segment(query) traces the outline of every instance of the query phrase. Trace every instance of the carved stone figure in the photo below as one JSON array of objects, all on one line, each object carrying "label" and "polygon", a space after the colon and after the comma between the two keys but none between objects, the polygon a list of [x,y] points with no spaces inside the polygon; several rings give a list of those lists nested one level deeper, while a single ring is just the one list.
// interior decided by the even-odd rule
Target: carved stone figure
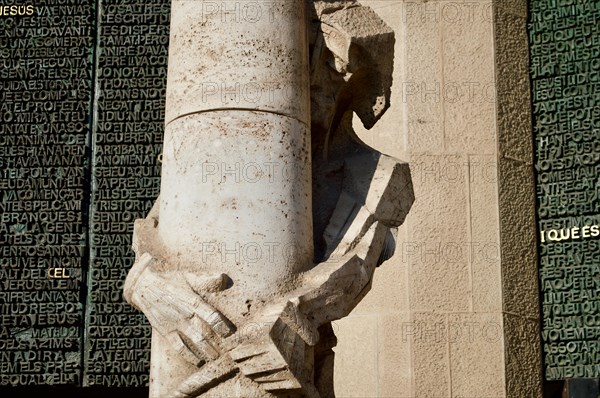
[{"label": "carved stone figure", "polygon": [[135,222],[134,243],[136,259],[124,286],[126,299],[147,316],[153,328],[150,396],[155,397],[333,397],[333,351],[336,341],[330,322],[348,315],[369,290],[375,268],[394,253],[394,229],[403,222],[414,200],[408,165],[378,152],[362,143],[352,129],[352,113],[358,116],[366,128],[371,128],[388,108],[392,78],[394,34],[372,10],[354,1],[319,1],[277,0],[268,2],[240,1],[224,10],[213,2],[173,1],[161,194],[149,216]]}]

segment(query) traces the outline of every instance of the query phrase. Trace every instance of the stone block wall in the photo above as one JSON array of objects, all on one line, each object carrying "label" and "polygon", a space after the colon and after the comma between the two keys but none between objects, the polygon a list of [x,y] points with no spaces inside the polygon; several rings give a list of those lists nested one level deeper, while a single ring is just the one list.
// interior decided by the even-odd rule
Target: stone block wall
[{"label": "stone block wall", "polygon": [[388,154],[410,162],[416,200],[405,224],[400,228],[395,256],[376,271],[372,291],[349,317],[333,325],[340,340],[336,351],[336,393],[338,397],[478,397],[541,397],[541,373],[532,148],[530,91],[528,74],[527,11],[526,1],[417,1],[362,0],[362,4],[371,6],[396,32],[394,84],[392,88],[392,106],[373,130],[360,132],[366,143]]}]

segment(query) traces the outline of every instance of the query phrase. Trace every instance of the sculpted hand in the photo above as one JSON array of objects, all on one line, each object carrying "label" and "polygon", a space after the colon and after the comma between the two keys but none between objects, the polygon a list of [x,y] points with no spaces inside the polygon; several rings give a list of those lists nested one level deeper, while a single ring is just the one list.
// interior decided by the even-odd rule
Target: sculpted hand
[{"label": "sculpted hand", "polygon": [[204,301],[200,295],[201,292],[217,291],[225,289],[227,278],[224,274],[210,277],[200,277],[192,273],[170,272],[158,272],[159,260],[145,252],[136,262],[129,273],[124,286],[125,297],[127,301],[146,315],[153,328],[170,342],[173,348],[190,363],[199,366],[205,362],[216,359],[219,355],[219,340],[234,333],[234,326],[218,311]]}]

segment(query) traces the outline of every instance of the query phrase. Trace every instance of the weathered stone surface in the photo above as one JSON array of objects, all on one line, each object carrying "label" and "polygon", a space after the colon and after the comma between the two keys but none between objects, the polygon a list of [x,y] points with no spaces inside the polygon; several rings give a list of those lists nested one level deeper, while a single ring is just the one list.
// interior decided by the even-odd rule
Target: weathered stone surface
[{"label": "weathered stone surface", "polygon": [[[381,362],[377,372],[363,371],[365,385],[374,386],[370,394],[343,388],[344,397],[384,396],[403,397],[456,397],[460,396],[541,397],[541,373],[531,365],[539,362],[540,336],[532,331],[526,333],[508,323],[501,324],[503,337],[502,347],[490,346],[481,333],[471,339],[443,338],[444,331],[456,331],[455,322],[467,322],[462,331],[468,334],[471,320],[487,326],[487,319],[503,318],[504,312],[516,312],[535,325],[536,296],[535,225],[532,221],[534,191],[532,167],[532,145],[526,24],[528,2],[524,0],[459,2],[417,0],[401,2],[365,0],[375,11],[384,16],[397,35],[397,46],[392,105],[382,120],[397,128],[388,131],[398,135],[397,143],[407,145],[403,158],[410,160],[416,200],[405,225],[399,230],[397,254],[389,262],[406,264],[408,283],[379,283],[382,273],[377,272],[373,286],[379,297],[395,296],[405,285],[410,291],[409,299],[392,308],[389,301],[373,302],[373,294],[368,296],[369,306],[359,305],[360,318],[381,318],[406,312],[424,321],[421,332],[409,337],[410,359],[404,364],[396,362],[397,372],[410,378],[407,390],[399,381],[376,377],[387,371],[391,361]],[[393,349],[392,339],[380,339],[375,349],[364,352],[365,368],[371,364],[373,354],[381,358]],[[351,383],[358,373],[351,366],[337,366],[336,382]],[[365,132],[362,137],[375,147],[387,150],[391,143],[385,137],[371,137]],[[346,326],[344,338],[351,339],[364,331]],[[491,382],[484,385],[471,384],[474,374]],[[468,256],[459,257],[451,248],[467,248]],[[354,313],[342,321],[346,324],[358,314]],[[547,18],[539,18],[539,26],[545,26]],[[467,95],[462,103],[459,88]],[[408,331],[420,330],[408,323]]]},{"label": "weathered stone surface", "polygon": [[496,359],[504,355],[504,342],[502,318],[501,313],[473,313],[469,314],[449,314],[448,319],[448,338],[450,347],[449,354],[450,367],[452,371],[452,397],[499,397],[504,396],[505,388],[505,380],[501,376],[504,370],[504,364]]},{"label": "weathered stone surface", "polygon": [[503,319],[504,329],[510,331],[510,333],[505,333],[505,366],[506,397],[519,397],[523,396],[542,397],[542,376],[540,366],[541,360],[541,351],[538,343],[540,333],[538,320],[511,314],[504,314]]},{"label": "weathered stone surface", "polygon": [[[352,129],[352,111],[371,129],[389,106],[394,39],[392,30],[370,9],[353,2],[315,1],[308,19],[302,2],[279,0],[269,4],[271,17],[254,21],[231,19],[225,10],[199,11],[195,2],[173,2],[170,62],[176,66],[169,69],[161,196],[145,219],[136,221],[134,235],[136,262],[128,276],[124,291],[129,302],[146,314],[154,330],[151,369],[151,397],[241,396],[264,397],[278,396],[333,397],[333,347],[337,344],[330,323],[348,315],[369,290],[375,268],[394,254],[394,229],[404,222],[414,200],[409,166],[362,144]],[[275,77],[278,86],[295,95],[250,101],[243,89],[235,92],[238,82],[250,81],[256,89],[269,77]],[[219,98],[197,93],[208,81],[213,87],[235,87]],[[217,47],[200,45],[209,40],[218,42]],[[225,63],[234,59],[241,63],[233,68]],[[256,2],[239,2],[242,8]]]}]

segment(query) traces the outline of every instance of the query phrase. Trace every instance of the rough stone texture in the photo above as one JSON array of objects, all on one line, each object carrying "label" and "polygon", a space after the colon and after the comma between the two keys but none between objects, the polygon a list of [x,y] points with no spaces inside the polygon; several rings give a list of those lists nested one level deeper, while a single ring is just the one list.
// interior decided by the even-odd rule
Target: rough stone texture
[{"label": "rough stone texture", "polygon": [[451,397],[451,371],[449,357],[448,320],[447,314],[426,313],[414,312],[410,323],[403,328],[402,335],[410,339],[412,346],[414,380],[413,391],[413,397]]},{"label": "rough stone texture", "polygon": [[[153,328],[150,396],[155,397],[237,396],[260,397],[332,397],[335,335],[330,322],[346,317],[370,289],[375,269],[395,253],[395,230],[404,222],[414,199],[409,165],[367,147],[356,136],[351,125],[353,112],[369,130],[388,109],[392,79],[394,33],[372,10],[353,1],[315,1],[305,17],[304,2],[272,1],[262,19],[237,18],[236,10],[258,5],[253,1],[242,1],[222,10],[192,1],[177,1],[172,4],[170,65],[167,88],[167,110],[160,197],[146,218],[135,222],[133,247],[137,257],[123,288],[127,300],[146,315]],[[289,94],[279,97],[264,87],[284,90]]]},{"label": "rough stone texture", "polygon": [[437,153],[443,151],[445,145],[444,128],[444,111],[440,93],[442,81],[443,65],[441,35],[442,26],[438,21],[428,18],[423,19],[418,16],[413,16],[405,11],[404,17],[396,22],[403,22],[406,30],[405,66],[406,70],[405,75],[399,76],[401,84],[396,84],[402,93],[401,103],[396,105],[399,112],[405,106],[405,119],[408,125],[407,137],[408,143],[407,149],[411,154],[422,153]]},{"label": "rough stone texture", "polygon": [[472,273],[473,297],[473,312],[491,312],[500,313],[502,309],[502,278],[500,244],[498,227],[499,223],[499,213],[490,211],[490,207],[497,208],[498,204],[498,168],[496,156],[490,155],[474,155],[469,157],[469,192],[470,214],[470,227],[472,239],[469,249],[469,256]]},{"label": "rough stone texture", "polygon": [[535,194],[533,168],[533,142],[531,130],[531,110],[528,59],[527,17],[525,1],[511,1],[516,6],[511,9],[499,1],[494,10],[498,97],[498,163],[501,253],[503,269],[503,279],[502,283],[505,332],[505,376],[507,397],[542,397],[542,358],[539,325],[540,320],[535,209]]},{"label": "rough stone texture", "polygon": [[[495,11],[496,58],[496,68],[498,120],[498,126],[502,129],[499,135],[498,148],[500,156],[519,160],[529,165],[533,165],[533,143],[531,122],[532,118],[529,73],[529,54],[527,30],[527,14],[516,16],[503,6],[496,6]],[[523,7],[526,1],[519,1]]]},{"label": "rough stone texture", "polygon": [[[495,96],[492,24],[484,18],[464,15],[465,23],[458,23],[457,17],[446,16],[443,20],[443,75],[442,94],[444,103],[445,135],[446,150],[452,153],[493,154],[496,148],[495,113]],[[479,7],[491,6],[490,2],[479,2]],[[479,40],[466,39],[478,37]]]},{"label": "rough stone texture", "polygon": [[[342,382],[336,383],[336,396],[340,397],[371,396],[378,396],[378,377],[379,372],[378,349],[378,336],[380,327],[377,315],[362,316],[357,315],[335,322],[334,329],[339,340],[336,349],[336,366],[342,366],[347,369],[353,369],[353,377]],[[365,339],[365,335],[370,337]]]},{"label": "rough stone texture", "polygon": [[[195,373],[196,366],[182,363],[153,368],[152,380],[170,372],[178,384],[192,374],[191,384],[210,381],[214,387],[203,395],[220,397],[234,390],[249,396],[273,396],[264,386],[284,382],[288,392],[309,394],[325,391],[333,397],[331,385],[333,334],[315,327],[347,314],[364,295],[356,286],[380,290],[357,306],[351,316],[332,325],[343,342],[336,347],[335,390],[341,397],[541,397],[541,387],[533,185],[525,0],[460,2],[418,1],[395,3],[379,0],[364,0],[375,12],[359,8],[356,1],[316,1],[313,16],[327,22],[325,27],[315,24],[309,34],[311,57],[311,150],[313,171],[313,227],[315,256],[320,264],[291,284],[283,283],[282,301],[262,306],[253,304],[230,337],[229,314],[211,313],[209,320],[225,342],[218,348],[214,362],[226,362]],[[350,110],[355,112],[354,122],[369,127],[379,120],[373,132],[357,127],[363,140],[389,154],[405,156],[411,163],[416,201],[408,217],[396,234],[396,253],[371,280],[371,267],[379,249],[391,254],[386,231],[396,211],[405,215],[408,208],[379,206],[385,196],[401,197],[407,193],[395,181],[406,181],[407,170],[391,158],[355,145]],[[199,278],[179,278],[176,288],[208,291],[209,304],[220,308],[217,297],[235,292],[221,272]],[[359,15],[370,19],[377,13],[396,33],[396,43],[390,42],[391,30],[377,19],[365,24],[365,36],[351,23]],[[184,361],[161,336],[156,338],[158,355]],[[295,360],[289,352],[311,356],[311,344],[317,340],[316,328],[322,340],[312,350],[318,371],[297,364],[311,364],[311,359]],[[306,108],[297,102],[281,109],[284,116],[298,121]],[[182,121],[198,110],[198,100],[175,103],[182,111]],[[346,298],[349,290],[354,300],[332,300],[329,294],[341,286]],[[380,55],[391,52],[394,47],[393,91],[389,92],[390,59]],[[155,228],[151,215],[136,228]],[[462,86],[463,102],[455,100],[452,90]],[[292,351],[280,350],[282,340],[295,345]],[[353,92],[364,94],[368,102],[355,102]],[[493,101],[488,100],[490,82],[496,83]],[[281,73],[283,81],[292,81],[294,73]],[[353,159],[346,158],[350,149],[359,151]],[[349,42],[363,50],[352,52]],[[326,67],[330,74],[314,73]],[[327,303],[330,310],[316,312]],[[352,167],[352,161],[367,167]],[[366,67],[358,59],[370,60]],[[358,251],[358,259],[347,256]],[[363,83],[375,83],[367,90]],[[345,223],[349,211],[353,218]]]},{"label": "rough stone texture", "polygon": [[539,318],[539,308],[537,270],[537,261],[535,219],[535,203],[532,197],[533,172],[532,167],[520,162],[510,159],[502,159],[499,166],[499,191],[501,251],[503,270],[504,311],[534,319]]},{"label": "rough stone texture", "polygon": [[[206,276],[189,266],[172,267],[179,259],[171,259],[158,232],[161,221],[157,204],[146,219],[136,221],[134,236],[135,263],[126,279],[125,294],[128,301],[145,313],[158,336],[153,341],[152,377],[151,396],[216,396],[238,391],[245,396],[268,396],[284,394],[298,394],[311,397],[326,396],[330,391],[330,387],[319,389],[316,379],[324,370],[315,367],[321,360],[321,346],[327,343],[327,335],[322,327],[347,315],[368,291],[375,267],[384,260],[389,230],[384,224],[394,225],[405,218],[412,199],[408,169],[390,159],[380,157],[378,164],[380,168],[365,176],[361,171],[349,169],[353,190],[360,192],[361,182],[365,177],[371,178],[371,185],[366,187],[361,207],[349,193],[342,192],[324,234],[328,249],[326,260],[298,277],[295,289],[269,297],[262,296],[264,303],[252,311],[249,306],[242,316],[234,314],[239,302],[247,303],[249,294],[231,289],[229,282],[238,280],[224,275]],[[398,202],[398,206],[387,206],[390,197],[405,197],[407,201]]]},{"label": "rough stone texture", "polygon": [[174,0],[171,6],[171,24],[169,48],[168,87],[166,103],[166,124],[184,115],[202,111],[234,108],[243,109],[258,109],[262,111],[284,114],[302,121],[308,121],[310,111],[307,103],[309,76],[304,72],[308,61],[304,7],[295,2],[274,1],[262,4],[245,0],[228,5],[217,2],[201,2],[190,0]]},{"label": "rough stone texture", "polygon": [[409,263],[410,275],[410,305],[414,311],[469,311],[471,306],[471,289],[469,259],[467,188],[468,177],[467,158],[463,156],[440,155],[436,156],[422,155],[414,155],[412,159],[413,177],[415,196],[419,198],[415,203],[414,208],[415,213],[420,214],[419,218],[411,217],[407,226],[412,236],[403,245],[403,252]]},{"label": "rough stone texture", "polygon": [[[381,120],[390,131],[376,135],[361,130],[361,136],[375,147],[389,153],[402,153],[411,163],[416,200],[404,226],[399,229],[396,255],[383,267],[400,265],[395,273],[389,272],[396,286],[375,276],[373,286],[379,297],[388,294],[397,305],[395,309],[385,302],[363,301],[353,313],[362,316],[378,315],[382,319],[409,319],[408,323],[422,320],[430,327],[421,334],[405,334],[401,326],[395,328],[396,340],[380,338],[377,353],[379,358],[377,390],[362,395],[345,389],[343,397],[541,397],[539,335],[533,328],[537,321],[537,280],[532,172],[532,143],[526,26],[527,4],[526,0],[457,2],[422,0],[393,3],[375,0],[363,0],[391,24],[397,35],[395,69],[392,107]],[[458,268],[455,263],[438,260],[434,250],[423,258],[415,253],[415,243],[432,248],[440,242],[456,242],[474,249]],[[463,335],[458,339],[436,339],[435,325],[449,332],[466,321],[463,330],[479,325],[479,333],[487,324],[502,333],[500,340],[489,342],[481,333],[472,340]],[[443,88],[452,89],[452,83],[474,88],[474,98],[492,100],[454,101],[452,96],[444,95]],[[336,381],[338,386],[352,379],[360,369],[354,365],[337,364]],[[441,167],[435,168],[435,164],[448,165],[450,161],[462,163],[461,177],[452,183]],[[408,361],[395,361],[384,353],[398,351],[399,343],[409,350]],[[408,377],[408,382],[398,382],[383,376],[390,365],[396,366],[395,373]],[[349,334],[360,319],[351,315],[343,320]],[[410,292],[406,300],[397,300],[398,291],[406,285]],[[421,164],[426,164],[428,173],[422,174]],[[492,93],[481,90],[492,85]],[[393,141],[387,137],[399,134]],[[406,126],[404,131],[393,126]]]},{"label": "rough stone texture", "polygon": [[[391,257],[375,274],[373,280],[373,286],[377,286],[361,302],[353,312],[354,315],[369,314],[375,312],[394,313],[401,309],[408,308],[409,287],[407,281],[408,263],[407,258],[403,259],[402,255]],[[395,250],[401,252],[405,248],[401,246]],[[399,229],[401,230],[407,226],[403,225]]]},{"label": "rough stone texture", "polygon": [[[496,7],[494,11],[497,54],[496,58],[498,87],[498,136],[500,228],[500,233],[503,267],[504,312],[521,315],[531,319],[539,319],[539,296],[537,272],[537,256],[533,162],[533,142],[531,130],[531,110],[528,62],[528,43],[526,25],[526,16],[516,16],[506,12],[505,7]],[[527,3],[522,0],[521,7]],[[531,349],[536,350],[534,343]]]},{"label": "rough stone texture", "polygon": [[397,110],[404,104],[403,97],[403,83],[398,77],[403,71],[405,67],[405,62],[406,40],[404,27],[396,22],[403,20],[403,12],[402,7],[392,4],[387,0],[375,0],[362,3],[377,11],[382,20],[386,22],[389,26],[393,26],[396,39],[394,45],[394,53],[397,54],[394,61],[394,84],[391,91],[390,102],[392,108],[397,111],[391,112],[386,112],[377,124],[377,128],[369,131],[358,123],[354,125],[356,131],[368,145],[380,148],[385,148],[385,153],[400,159],[407,159],[405,135],[407,127],[407,122],[404,118],[404,113]]},{"label": "rough stone texture", "polygon": [[[163,147],[163,158],[160,211],[162,221],[159,225],[159,233],[166,247],[173,249],[169,257],[175,256],[183,264],[196,262],[195,270],[208,274],[227,271],[228,276],[236,282],[232,289],[246,292],[252,302],[285,287],[287,277],[305,270],[312,260],[313,250],[312,241],[310,146],[308,125],[291,118],[267,112],[224,110],[217,112],[205,112],[179,118],[167,125]],[[288,249],[294,252],[294,258],[286,258]],[[249,264],[243,267],[235,266],[241,261]],[[264,220],[278,220],[266,224]],[[178,231],[187,231],[184,237]]]},{"label": "rough stone texture", "polygon": [[406,398],[411,396],[412,384],[411,349],[410,339],[408,335],[408,330],[410,323],[410,314],[397,312],[392,314],[380,316],[378,342],[385,344],[386,350],[378,353],[378,386],[379,396],[384,397],[393,397]]},{"label": "rough stone texture", "polygon": [[506,0],[504,1],[495,1],[494,4],[495,10],[508,13],[523,18],[528,18],[528,5],[527,1],[519,0]]},{"label": "rough stone texture", "polygon": [[501,313],[470,313],[468,314],[450,314],[448,318],[448,337],[450,344],[450,366],[452,373],[452,397],[500,397],[505,395],[504,365],[503,360],[498,360],[504,356],[504,327]]},{"label": "rough stone texture", "polygon": [[[229,8],[212,2],[198,6],[198,1],[176,1],[172,3],[166,111],[166,125],[162,167],[159,233],[172,258],[176,256],[182,264],[193,264],[199,257],[203,262],[194,265],[197,272],[212,273],[226,271],[235,282],[233,289],[255,293],[246,298],[252,303],[285,288],[289,277],[305,270],[312,261],[311,176],[309,124],[308,27],[304,7],[294,3],[274,2],[260,8],[260,13],[249,14],[254,3],[242,1]],[[286,248],[294,252],[294,258],[286,262]],[[256,258],[250,265],[238,266],[243,256],[245,261]],[[267,259],[263,254],[270,250],[274,253]],[[229,317],[240,310],[236,308],[229,311]]]},{"label": "rough stone texture", "polygon": [[539,319],[530,319],[520,316],[504,313],[504,329],[511,332],[505,334],[505,365],[506,397],[542,397],[542,376],[540,336]]}]

